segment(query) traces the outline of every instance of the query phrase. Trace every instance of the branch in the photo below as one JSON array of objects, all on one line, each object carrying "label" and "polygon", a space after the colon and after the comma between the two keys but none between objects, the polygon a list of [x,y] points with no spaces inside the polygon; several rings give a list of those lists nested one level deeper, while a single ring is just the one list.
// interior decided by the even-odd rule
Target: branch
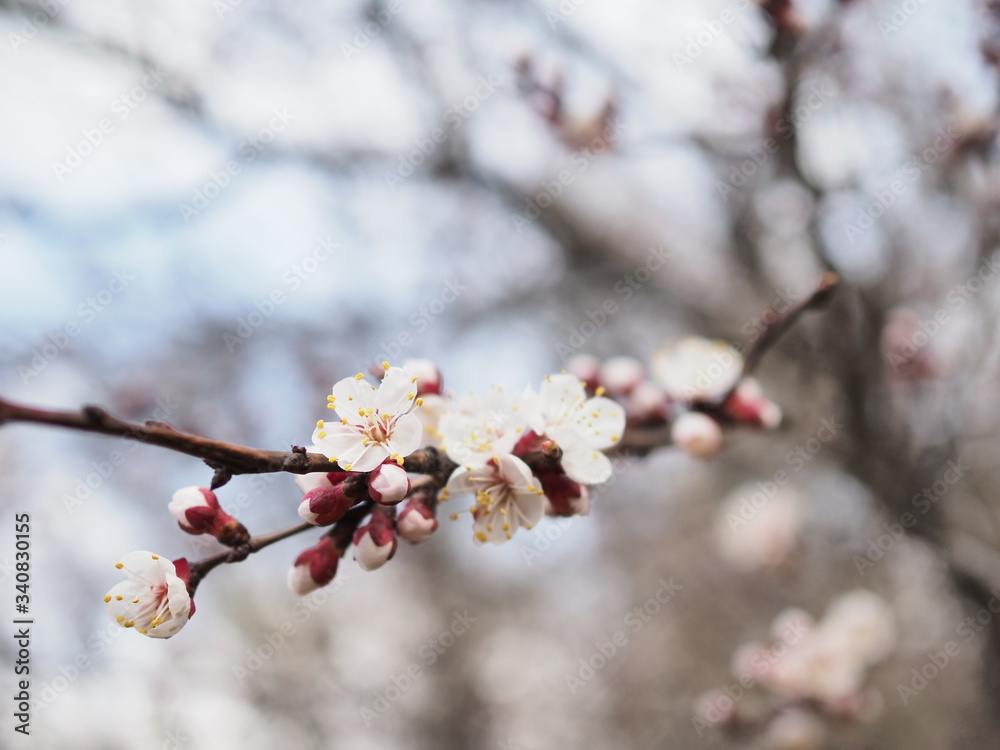
[{"label": "branch", "polygon": [[749,376],[759,363],[763,356],[798,319],[801,315],[807,311],[819,308],[827,303],[839,285],[841,279],[835,272],[827,272],[823,276],[816,288],[809,297],[790,308],[778,316],[776,320],[765,328],[761,336],[749,348],[744,357],[743,377]]}]

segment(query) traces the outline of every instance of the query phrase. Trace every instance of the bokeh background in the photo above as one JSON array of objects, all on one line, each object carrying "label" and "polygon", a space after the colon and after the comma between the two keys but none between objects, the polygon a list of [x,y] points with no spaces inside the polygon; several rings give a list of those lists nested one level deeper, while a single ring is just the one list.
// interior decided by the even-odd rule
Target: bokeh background
[{"label": "bokeh background", "polygon": [[[787,416],[778,432],[733,431],[721,457],[702,463],[668,447],[619,462],[613,482],[597,493],[590,517],[548,522],[502,547],[475,548],[467,521],[447,522],[427,544],[403,548],[385,569],[366,575],[347,559],[332,587],[302,602],[285,588],[286,569],[312,538],[295,538],[212,574],[198,591],[198,614],[178,637],[160,643],[122,632],[106,620],[100,598],[119,577],[112,563],[132,549],[199,558],[216,548],[179,531],[165,509],[175,488],[209,482],[210,470],[193,459],[143,445],[17,424],[0,428],[0,610],[13,612],[13,514],[32,513],[32,737],[13,739],[11,711],[3,711],[4,741],[42,748],[764,748],[761,730],[733,736],[695,722],[698,695],[733,682],[729,659],[740,644],[765,637],[773,617],[790,605],[820,616],[831,598],[860,587],[880,594],[896,614],[896,648],[870,675],[883,700],[864,720],[824,720],[827,748],[995,748],[999,630],[987,605],[1000,580],[998,341],[996,111],[998,40],[994,3],[965,1],[566,0],[212,1],[164,3],[0,0],[0,322],[0,394],[14,401],[67,409],[94,402],[127,419],[161,418],[186,431],[277,450],[307,441],[332,383],[374,361],[432,358],[455,393],[497,384],[516,390],[563,366],[567,349],[648,359],[666,341],[689,332],[745,343],[768,308],[802,297],[827,268],[840,272],[845,285],[829,307],[804,319],[764,361],[759,378]],[[235,478],[219,496],[255,534],[294,524],[300,494],[289,476]],[[793,477],[777,521],[764,512],[739,534],[768,540],[762,558],[719,541],[720,517],[783,469]],[[905,703],[898,688],[951,640],[960,652]],[[925,489],[933,499],[904,537],[870,548]],[[629,641],[579,686],[567,682],[619,630]],[[635,631],[628,617],[666,582],[681,588]],[[799,465],[789,453],[815,439],[825,418],[844,426]],[[583,342],[573,336],[609,298],[619,309]],[[14,687],[12,639],[2,639],[5,691]],[[657,269],[627,297],[620,284],[640,266]],[[958,629],[976,614],[986,620],[967,640]],[[956,481],[944,480],[950,461],[965,467]],[[127,458],[100,476],[113,450]]]}]

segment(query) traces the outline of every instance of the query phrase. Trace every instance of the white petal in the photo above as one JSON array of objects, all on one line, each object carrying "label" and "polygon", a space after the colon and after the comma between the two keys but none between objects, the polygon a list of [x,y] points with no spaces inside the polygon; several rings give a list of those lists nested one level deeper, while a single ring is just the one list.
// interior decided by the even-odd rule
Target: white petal
[{"label": "white petal", "polygon": [[[390,456],[390,450],[386,446],[376,443],[369,443],[350,463],[350,471],[361,472],[368,472],[374,470]],[[341,460],[340,465],[346,469],[345,463]]]},{"label": "white petal", "polygon": [[392,367],[386,372],[378,391],[376,399],[376,408],[383,414],[391,415],[403,413],[409,410],[416,396],[417,385],[415,374],[402,368]]},{"label": "white petal", "polygon": [[533,484],[537,486],[539,483],[532,474],[530,468],[521,459],[509,454],[505,454],[498,457],[498,463],[499,475],[502,480],[513,488],[525,488],[529,485]]},{"label": "white petal", "polygon": [[376,392],[371,384],[364,380],[353,377],[343,379],[333,386],[332,393],[335,399],[336,413],[341,417],[347,419],[350,424],[367,424],[368,418],[359,414],[359,410],[363,411],[376,408]]},{"label": "white petal", "polygon": [[[313,442],[316,450],[329,458],[337,461],[342,467],[347,463],[351,463],[363,452],[365,436],[355,427],[335,423],[326,425],[323,431],[317,428],[313,434]],[[319,433],[325,433],[324,437],[319,437]]]},{"label": "white petal", "polygon": [[554,427],[549,429],[549,434],[557,443],[563,452],[561,464],[566,474],[574,481],[585,484],[597,484],[605,482],[612,476],[612,466],[610,461],[603,453],[587,444],[588,443],[569,427]]},{"label": "white petal", "polygon": [[397,454],[403,457],[408,456],[420,447],[423,430],[422,422],[412,413],[403,415],[396,420],[387,441],[388,454],[393,455]]},{"label": "white petal", "polygon": [[610,399],[602,397],[595,397],[586,401],[574,419],[574,425],[590,446],[596,448],[607,448],[617,443],[620,439],[625,426],[625,418],[624,409],[617,403]]},{"label": "white petal", "polygon": [[547,376],[540,387],[540,409],[545,415],[548,421],[560,421],[568,416],[586,400],[585,387],[577,377],[567,373]]},{"label": "white petal", "polygon": [[126,554],[120,561],[123,573],[130,578],[143,582],[151,586],[163,584],[166,580],[167,574],[176,575],[175,567],[171,561],[147,551],[137,551]]}]

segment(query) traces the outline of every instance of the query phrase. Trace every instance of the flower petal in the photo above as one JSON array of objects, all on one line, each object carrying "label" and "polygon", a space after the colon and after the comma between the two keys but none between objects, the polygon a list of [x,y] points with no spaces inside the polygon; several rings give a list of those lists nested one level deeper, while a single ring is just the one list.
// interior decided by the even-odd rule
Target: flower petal
[{"label": "flower petal", "polygon": [[568,476],[575,481],[584,484],[597,484],[607,481],[612,475],[612,466],[610,460],[602,453],[593,447],[570,426],[558,426],[550,428],[549,435],[559,445],[563,452],[561,463],[563,469]]},{"label": "flower petal", "polygon": [[417,386],[417,376],[409,370],[397,367],[391,367],[385,374],[375,399],[375,408],[379,410],[381,414],[389,415],[403,413],[409,410],[416,396]]},{"label": "flower petal", "polygon": [[612,446],[620,440],[625,426],[625,416],[624,409],[617,403],[610,399],[602,397],[595,397],[586,401],[575,416],[574,421],[578,432],[588,443],[591,447],[602,449]]},{"label": "flower petal", "polygon": [[403,415],[397,418],[386,441],[387,455],[398,455],[404,457],[412,453],[420,446],[423,430],[422,423],[416,415],[411,413]]},{"label": "flower petal", "polygon": [[568,416],[586,400],[586,392],[584,386],[576,376],[566,373],[547,376],[541,386],[539,394],[540,398],[540,408],[550,422],[563,420]]},{"label": "flower petal", "polygon": [[351,424],[359,425],[367,422],[367,418],[360,415],[359,410],[363,411],[376,408],[376,391],[372,385],[363,379],[351,377],[337,382],[332,389],[332,394],[337,415],[347,420]]}]

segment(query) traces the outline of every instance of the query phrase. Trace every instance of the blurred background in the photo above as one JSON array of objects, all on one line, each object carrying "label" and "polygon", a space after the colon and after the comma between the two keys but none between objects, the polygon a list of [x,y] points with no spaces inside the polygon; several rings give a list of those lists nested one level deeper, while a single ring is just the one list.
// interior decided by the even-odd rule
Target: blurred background
[{"label": "blurred background", "polygon": [[[100,598],[120,577],[112,563],[135,548],[197,560],[218,548],[180,532],[165,508],[175,488],[208,484],[212,472],[195,459],[135,443],[18,424],[0,428],[0,592],[13,611],[13,514],[32,513],[33,703],[31,746],[74,748],[766,748],[995,748],[1000,631],[989,604],[1000,581],[998,189],[995,148],[999,41],[994,2],[775,0],[413,0],[280,3],[257,0],[150,3],[0,0],[0,84],[6,114],[0,148],[0,395],[51,409],[98,403],[124,419],[162,419],[183,430],[266,449],[306,443],[332,383],[384,359],[432,358],[455,393],[497,384],[518,390],[563,367],[570,353],[648,358],[667,341],[689,333],[744,343],[759,335],[761,318],[804,297],[827,268],[845,281],[829,308],[808,316],[765,358],[758,377],[787,417],[777,432],[733,431],[720,457],[702,462],[669,447],[616,461],[614,481],[596,492],[590,517],[550,520],[501,547],[475,548],[468,519],[443,525],[427,544],[403,547],[385,569],[367,575],[346,559],[333,585],[301,601],[284,584],[289,565],[313,539],[305,534],[214,572],[199,588],[197,615],[177,638],[152,642],[108,622]],[[878,595],[891,613],[890,639],[856,704],[773,715],[771,694],[759,686],[734,697],[733,655],[743,643],[768,641],[773,619],[790,606],[820,618],[837,597],[860,588]],[[300,493],[289,476],[236,477],[219,500],[258,535],[295,523]],[[725,690],[752,718],[735,733],[705,717],[703,694]],[[735,529],[729,520],[746,502],[764,506]],[[779,497],[768,491],[779,471],[788,475]],[[12,638],[2,640],[0,657],[13,664]]]}]

